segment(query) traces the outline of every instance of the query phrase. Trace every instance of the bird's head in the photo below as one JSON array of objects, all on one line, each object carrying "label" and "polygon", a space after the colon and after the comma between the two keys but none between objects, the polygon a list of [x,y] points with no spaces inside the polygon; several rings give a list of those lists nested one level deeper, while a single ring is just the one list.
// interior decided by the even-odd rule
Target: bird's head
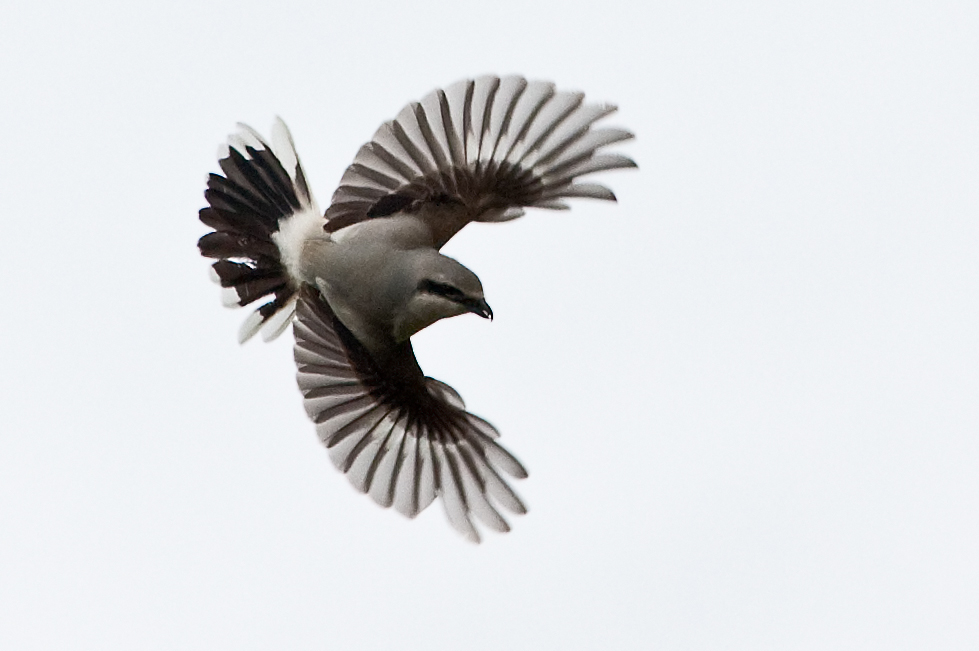
[{"label": "bird's head", "polygon": [[453,259],[435,252],[420,253],[413,266],[412,285],[406,302],[401,313],[395,322],[395,338],[402,342],[412,335],[439,320],[471,312],[492,320],[493,312],[485,300],[481,283],[474,273]]}]

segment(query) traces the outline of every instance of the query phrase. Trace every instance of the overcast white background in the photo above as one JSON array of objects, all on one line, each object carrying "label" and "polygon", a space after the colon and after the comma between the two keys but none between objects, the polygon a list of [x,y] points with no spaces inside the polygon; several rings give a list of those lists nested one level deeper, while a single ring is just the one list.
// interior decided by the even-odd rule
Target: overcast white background
[{"label": "overcast white background", "polygon": [[[0,649],[979,649],[979,16],[976,2],[499,2],[66,2],[2,3],[0,29],[0,272],[4,288],[0,340]],[[532,475],[516,486],[531,507],[508,534],[471,546],[449,529],[438,503],[413,522],[376,506],[332,467],[300,405],[288,334],[271,345],[235,343],[243,313],[224,309],[196,248],[206,172],[216,171],[216,147],[239,120],[266,131],[277,113],[288,121],[322,206],[360,145],[408,101],[463,77],[489,72],[545,78],[621,107],[607,123],[632,128],[638,140],[624,147],[642,169],[601,176],[620,196],[618,205],[580,201],[570,213],[534,213],[516,223],[470,226],[446,248],[482,278],[496,321],[465,317],[438,324],[415,339],[423,369],[459,389],[471,409],[493,421]]]}]

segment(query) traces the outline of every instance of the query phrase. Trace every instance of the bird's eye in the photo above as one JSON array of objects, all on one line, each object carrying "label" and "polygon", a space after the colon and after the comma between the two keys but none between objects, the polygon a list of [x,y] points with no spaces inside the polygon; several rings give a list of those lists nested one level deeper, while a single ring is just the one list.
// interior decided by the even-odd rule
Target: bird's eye
[{"label": "bird's eye", "polygon": [[464,293],[454,286],[428,279],[420,283],[419,289],[426,292],[446,297],[452,300],[459,300],[465,298]]}]

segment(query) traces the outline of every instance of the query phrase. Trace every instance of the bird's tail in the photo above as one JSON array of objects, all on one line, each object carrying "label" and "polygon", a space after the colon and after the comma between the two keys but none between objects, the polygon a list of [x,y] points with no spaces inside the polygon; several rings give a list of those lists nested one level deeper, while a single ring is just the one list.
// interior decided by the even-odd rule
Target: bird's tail
[{"label": "bird's tail", "polygon": [[217,260],[212,266],[212,278],[224,288],[223,301],[229,307],[245,306],[257,302],[262,303],[244,322],[239,331],[239,341],[244,342],[260,331],[266,341],[275,338],[289,326],[295,313],[296,293],[299,286],[297,265],[301,244],[309,230],[323,226],[324,220],[310,191],[289,131],[282,119],[277,119],[272,128],[271,145],[250,127],[240,123],[238,132],[231,135],[219,154],[219,164],[224,175],[210,173],[205,194],[209,206],[199,210],[200,221],[215,230],[200,238],[198,246],[203,256]]}]

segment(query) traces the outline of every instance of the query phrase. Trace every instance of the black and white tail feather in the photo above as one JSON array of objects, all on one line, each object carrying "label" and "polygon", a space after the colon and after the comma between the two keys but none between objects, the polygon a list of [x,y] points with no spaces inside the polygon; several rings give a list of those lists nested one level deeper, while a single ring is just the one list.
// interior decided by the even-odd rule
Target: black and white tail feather
[{"label": "black and white tail feather", "polygon": [[198,246],[204,256],[218,259],[212,266],[212,278],[223,287],[223,303],[230,307],[245,306],[265,300],[244,322],[239,331],[239,342],[245,342],[260,331],[267,342],[280,335],[290,324],[295,313],[296,294],[299,288],[297,266],[302,239],[311,228],[319,227],[325,222],[310,191],[290,134],[282,119],[277,119],[273,125],[271,145],[247,125],[239,124],[239,131],[231,135],[219,154],[219,164],[225,176],[210,173],[205,194],[209,206],[200,211],[200,221],[216,230],[201,237]]},{"label": "black and white tail feather", "polygon": [[453,84],[405,107],[394,120],[383,124],[348,167],[325,215],[319,214],[288,131],[281,119],[273,125],[271,146],[247,125],[230,137],[218,163],[225,175],[210,174],[205,195],[210,206],[200,211],[200,220],[215,230],[198,242],[203,256],[217,259],[212,268],[231,305],[242,306],[266,299],[242,326],[238,337],[243,342],[259,332],[271,340],[295,320],[297,376],[305,407],[333,461],[357,489],[371,495],[375,502],[412,518],[440,496],[450,524],[472,542],[480,539],[472,517],[498,532],[510,529],[499,508],[520,514],[527,510],[503,476],[527,477],[523,465],[495,441],[499,433],[488,422],[466,411],[459,395],[450,386],[423,375],[409,348],[407,364],[395,369],[381,367],[336,316],[320,291],[300,279],[299,259],[306,237],[327,237],[357,223],[402,212],[424,212],[425,205],[456,206],[459,210],[424,214],[449,215],[444,228],[434,227],[438,248],[469,221],[504,221],[521,216],[524,208],[567,209],[564,198],[585,197],[615,201],[615,195],[603,185],[577,182],[582,175],[636,165],[626,156],[601,151],[607,146],[633,137],[627,130],[593,127],[594,122],[616,111],[615,106],[584,104],[582,93],[557,91],[551,83],[488,76]]}]

